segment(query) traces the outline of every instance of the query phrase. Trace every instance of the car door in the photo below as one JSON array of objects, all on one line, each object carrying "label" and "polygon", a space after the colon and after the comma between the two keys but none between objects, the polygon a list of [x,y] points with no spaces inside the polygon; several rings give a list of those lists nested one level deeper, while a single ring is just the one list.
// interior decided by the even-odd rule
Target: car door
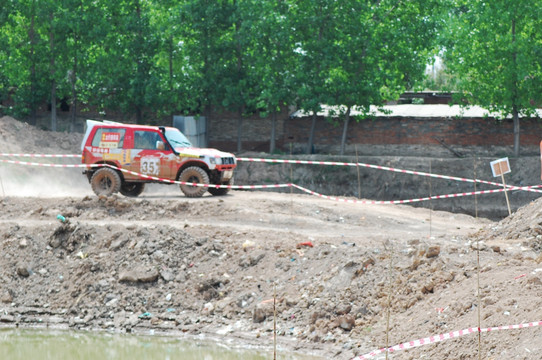
[{"label": "car door", "polygon": [[139,129],[134,129],[133,134],[133,148],[131,154],[132,162],[130,166],[130,170],[142,174],[160,178],[171,179],[172,173],[172,163],[175,157],[171,149],[166,148],[164,139],[159,131]]}]

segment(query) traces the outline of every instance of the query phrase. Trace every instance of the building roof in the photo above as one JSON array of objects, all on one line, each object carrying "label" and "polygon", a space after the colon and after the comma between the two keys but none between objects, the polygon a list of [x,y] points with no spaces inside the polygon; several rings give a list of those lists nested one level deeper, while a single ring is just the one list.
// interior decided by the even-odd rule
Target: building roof
[{"label": "building roof", "polygon": [[[384,117],[398,117],[437,118],[435,117],[444,118],[464,117],[469,118],[481,118],[486,116],[495,117],[501,117],[494,113],[490,113],[489,111],[478,106],[471,106],[464,108],[458,105],[432,104],[400,104],[396,105],[388,105],[382,106],[383,111],[378,110],[376,106],[371,106],[370,110],[373,116]],[[341,107],[335,106],[322,105],[322,110],[316,115],[326,117],[338,117],[340,108]],[[303,110],[298,110],[291,114],[291,117],[296,118],[312,116],[312,114]],[[361,111],[355,108],[351,110],[351,116],[362,115]],[[542,118],[542,109],[536,109],[537,116]],[[343,111],[346,110],[346,107],[342,107]]]}]

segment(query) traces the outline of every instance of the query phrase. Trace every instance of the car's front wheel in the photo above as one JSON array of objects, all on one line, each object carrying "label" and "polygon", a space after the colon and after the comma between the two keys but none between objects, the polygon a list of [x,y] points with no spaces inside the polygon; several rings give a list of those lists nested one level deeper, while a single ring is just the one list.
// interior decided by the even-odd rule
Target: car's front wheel
[{"label": "car's front wheel", "polygon": [[[209,184],[209,176],[205,170],[199,167],[195,166],[191,166],[183,170],[178,177],[178,181],[189,183]],[[204,195],[208,188],[201,186],[196,186],[185,184],[181,184],[180,187],[182,192],[188,197],[200,197]]]},{"label": "car's front wheel", "polygon": [[[215,196],[218,196],[225,195],[229,192],[230,188],[218,188],[210,186],[208,189],[209,193],[210,193]],[[230,180],[222,182],[222,183],[218,185],[234,185],[234,180],[233,176]]]},{"label": "car's front wheel", "polygon": [[144,190],[145,186],[145,183],[130,182],[127,182],[123,183],[120,189],[120,193],[125,196],[130,197],[136,197],[140,195]]},{"label": "car's front wheel", "polygon": [[91,178],[91,187],[95,194],[99,196],[109,196],[120,191],[121,187],[121,179],[119,174],[114,170],[110,168],[101,168],[94,173]]}]

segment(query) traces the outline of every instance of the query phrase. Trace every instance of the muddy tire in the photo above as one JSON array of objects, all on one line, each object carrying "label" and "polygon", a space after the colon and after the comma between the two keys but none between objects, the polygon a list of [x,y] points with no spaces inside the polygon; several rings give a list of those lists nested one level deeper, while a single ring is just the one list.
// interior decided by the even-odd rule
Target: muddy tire
[{"label": "muddy tire", "polygon": [[[178,181],[192,183],[209,184],[209,177],[205,170],[201,168],[196,166],[192,166],[187,168],[181,172],[178,178]],[[199,187],[188,185],[180,185],[181,191],[188,197],[201,197],[207,191],[207,187]]]},{"label": "muddy tire", "polygon": [[[219,188],[209,187],[208,190],[213,196],[220,196],[225,195],[231,190],[228,188]],[[219,185],[234,185],[234,180],[233,176],[230,180],[223,182]]]},{"label": "muddy tire", "polygon": [[101,168],[92,175],[90,182],[92,189],[96,195],[101,196],[109,196],[120,191],[121,187],[121,179],[119,174],[115,170],[108,168]]},{"label": "muddy tire", "polygon": [[123,195],[129,197],[136,197],[140,195],[144,190],[145,186],[145,183],[130,182],[126,182],[121,185],[120,192]]}]

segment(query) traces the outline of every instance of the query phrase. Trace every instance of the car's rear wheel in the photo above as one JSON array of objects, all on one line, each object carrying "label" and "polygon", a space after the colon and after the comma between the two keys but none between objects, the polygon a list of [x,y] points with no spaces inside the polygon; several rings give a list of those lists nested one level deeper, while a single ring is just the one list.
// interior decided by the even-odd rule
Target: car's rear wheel
[{"label": "car's rear wheel", "polygon": [[121,185],[120,192],[123,195],[129,197],[136,197],[140,195],[144,190],[145,186],[145,183],[130,182],[126,182]]},{"label": "car's rear wheel", "polygon": [[121,179],[119,174],[115,170],[108,168],[101,168],[94,173],[91,178],[91,185],[92,189],[96,195],[101,196],[109,196],[120,191],[121,187]]},{"label": "car's rear wheel", "polygon": [[[230,188],[218,188],[210,186],[208,189],[209,193],[210,193],[215,196],[217,196],[226,195],[230,190]],[[222,182],[222,183],[218,185],[234,185],[234,180],[233,176],[230,180]]]},{"label": "car's rear wheel", "polygon": [[[206,171],[201,168],[196,166],[192,166],[187,168],[181,172],[178,178],[178,181],[190,183],[209,184],[209,177]],[[200,197],[204,195],[208,188],[201,186],[194,186],[186,184],[181,184],[180,187],[182,192],[188,197]]]}]

